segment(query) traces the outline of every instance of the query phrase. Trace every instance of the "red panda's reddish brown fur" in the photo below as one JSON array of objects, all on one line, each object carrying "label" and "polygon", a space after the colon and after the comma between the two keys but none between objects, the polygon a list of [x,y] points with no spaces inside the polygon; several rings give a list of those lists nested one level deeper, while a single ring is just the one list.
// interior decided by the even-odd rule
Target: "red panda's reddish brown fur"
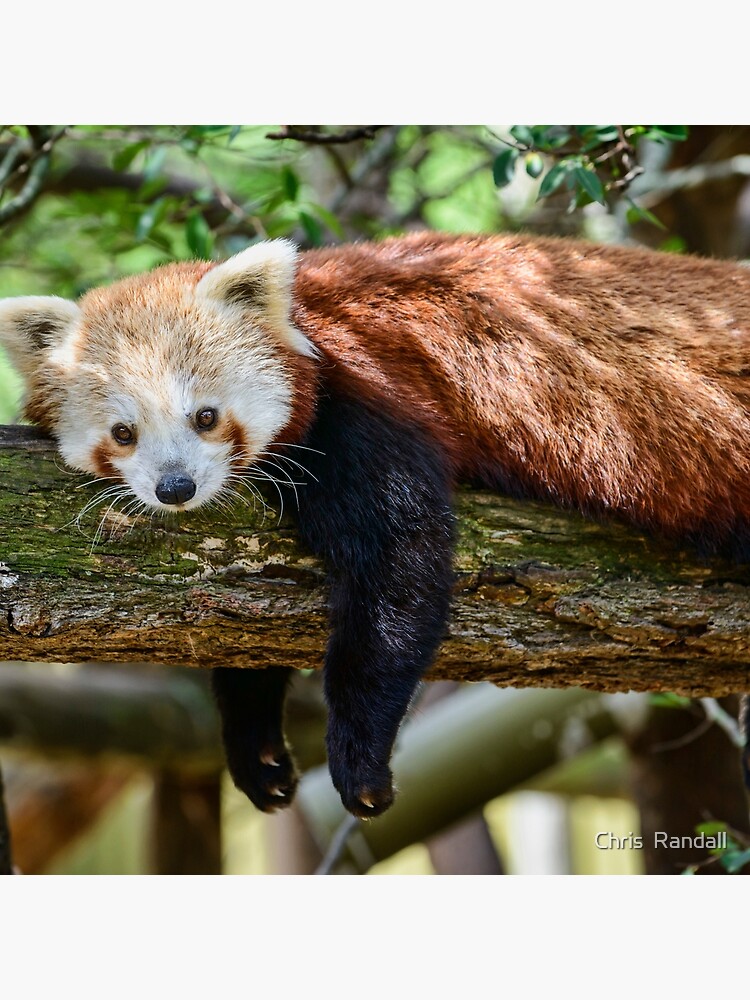
[{"label": "red panda's reddish brown fur", "polygon": [[295,323],[323,352],[326,381],[340,390],[423,424],[443,446],[456,476],[488,481],[528,496],[549,498],[592,514],[613,512],[671,535],[725,536],[740,522],[750,523],[750,271],[736,264],[558,239],[514,236],[466,237],[420,234],[379,244],[353,245],[303,254],[297,280]]}]

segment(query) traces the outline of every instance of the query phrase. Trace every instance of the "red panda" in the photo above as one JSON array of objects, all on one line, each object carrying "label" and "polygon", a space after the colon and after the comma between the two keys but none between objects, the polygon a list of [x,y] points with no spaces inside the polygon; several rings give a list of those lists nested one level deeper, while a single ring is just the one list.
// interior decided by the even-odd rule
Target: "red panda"
[{"label": "red panda", "polygon": [[[88,292],[78,303],[47,296],[0,301],[0,337],[27,383],[25,415],[53,434],[68,464],[115,482],[113,495],[144,509],[187,510],[233,494],[246,476],[293,468],[303,480],[296,517],[303,542],[324,559],[329,572],[331,632],[324,665],[329,771],[347,809],[362,817],[378,815],[393,801],[390,755],[401,721],[445,631],[452,581],[452,489],[460,480],[480,483],[514,496],[546,499],[596,517],[610,514],[665,536],[747,555],[750,515],[750,272],[737,264],[559,239],[521,236],[455,236],[428,234],[298,253],[284,240],[255,245],[223,263],[177,263]],[[283,703],[290,669],[211,670],[229,768],[235,782],[261,810],[290,803],[298,778],[282,730]]]}]

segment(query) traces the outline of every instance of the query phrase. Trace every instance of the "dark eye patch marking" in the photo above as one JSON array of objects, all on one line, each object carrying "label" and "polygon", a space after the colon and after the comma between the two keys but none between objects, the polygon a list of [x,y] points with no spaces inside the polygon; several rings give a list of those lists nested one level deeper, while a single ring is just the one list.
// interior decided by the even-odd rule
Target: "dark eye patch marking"
[{"label": "dark eye patch marking", "polygon": [[233,417],[229,414],[223,422],[222,439],[231,445],[233,462],[242,465],[247,465],[250,457],[249,452],[249,443],[242,425]]},{"label": "dark eye patch marking", "polygon": [[123,481],[123,477],[112,463],[110,457],[106,444],[101,444],[95,448],[92,457],[92,461],[97,474],[101,477],[114,479],[119,481]]}]

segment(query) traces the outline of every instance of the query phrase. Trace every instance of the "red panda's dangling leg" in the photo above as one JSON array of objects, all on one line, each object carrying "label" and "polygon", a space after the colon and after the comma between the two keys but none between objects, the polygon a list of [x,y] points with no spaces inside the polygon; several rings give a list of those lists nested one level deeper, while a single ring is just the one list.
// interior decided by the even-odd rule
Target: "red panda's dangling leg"
[{"label": "red panda's dangling leg", "polygon": [[432,661],[446,628],[453,579],[452,562],[453,518],[448,477],[438,448],[423,431],[351,400],[324,399],[306,444],[322,453],[306,452],[304,463],[315,477],[299,490],[299,525],[303,540],[326,561],[331,583],[330,603],[331,633],[324,666],[324,684],[329,713],[327,744],[330,774],[346,808],[359,817],[373,818],[392,804],[393,792],[389,761],[397,733],[418,683]]},{"label": "red panda's dangling leg", "polygon": [[291,804],[298,781],[296,768],[283,736],[283,707],[288,684],[293,672],[291,668],[272,667],[267,669],[215,668],[211,670],[213,692],[220,712],[227,765],[234,783],[261,811],[271,811]]}]

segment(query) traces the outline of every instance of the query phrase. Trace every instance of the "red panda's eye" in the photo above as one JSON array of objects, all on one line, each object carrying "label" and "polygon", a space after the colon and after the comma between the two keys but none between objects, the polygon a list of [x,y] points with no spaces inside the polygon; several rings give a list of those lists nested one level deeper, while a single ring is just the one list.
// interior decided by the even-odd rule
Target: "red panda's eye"
[{"label": "red panda's eye", "polygon": [[205,408],[198,412],[195,419],[198,428],[203,430],[211,428],[216,423],[217,417],[217,411],[212,408]]},{"label": "red panda's eye", "polygon": [[124,445],[132,444],[135,439],[134,431],[130,428],[123,424],[115,424],[112,429],[112,434],[114,438],[119,444]]}]

